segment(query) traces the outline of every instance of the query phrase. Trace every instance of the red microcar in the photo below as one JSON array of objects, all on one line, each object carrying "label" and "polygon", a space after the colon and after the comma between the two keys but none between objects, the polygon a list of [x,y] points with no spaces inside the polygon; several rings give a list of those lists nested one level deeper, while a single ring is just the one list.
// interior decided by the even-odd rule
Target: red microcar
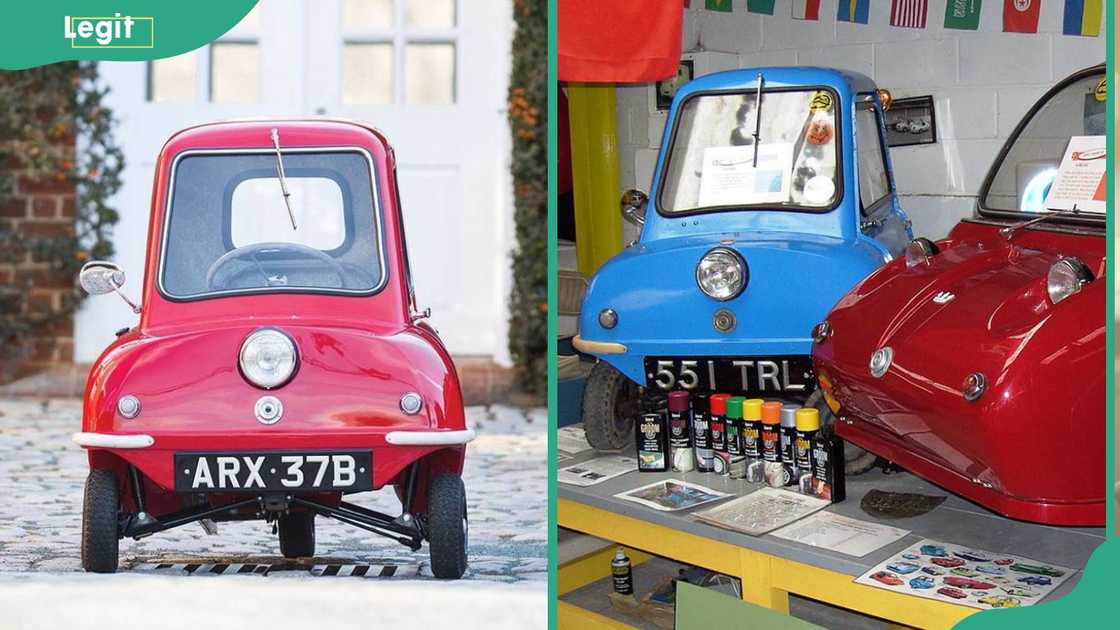
[{"label": "red microcar", "polygon": [[[73,439],[87,450],[90,467],[83,509],[82,564],[90,572],[116,571],[121,537],[139,538],[196,521],[212,532],[214,521],[261,519],[274,525],[284,557],[309,557],[315,553],[315,516],[329,518],[391,538],[416,551],[428,540],[433,575],[458,579],[466,570],[467,514],[461,473],[472,430],[466,427],[459,379],[445,347],[416,305],[404,237],[393,150],[381,133],[362,124],[338,121],[257,121],[206,124],[176,133],[162,148],[156,167],[142,297],[137,327],[122,331],[92,366],[85,392],[82,430]],[[113,263],[92,261],[81,270],[80,283],[90,294],[121,293],[125,273]],[[402,505],[400,516],[386,515],[346,501],[347,495],[392,486]]]}]

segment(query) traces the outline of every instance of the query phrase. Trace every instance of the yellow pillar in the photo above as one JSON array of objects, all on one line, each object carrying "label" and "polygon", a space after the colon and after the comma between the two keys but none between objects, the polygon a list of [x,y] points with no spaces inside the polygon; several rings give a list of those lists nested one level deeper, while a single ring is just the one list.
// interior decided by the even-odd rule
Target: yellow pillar
[{"label": "yellow pillar", "polygon": [[619,207],[619,162],[616,123],[617,118],[615,87],[610,84],[567,84],[569,112],[578,271],[589,277],[607,260],[623,248],[622,222]]}]

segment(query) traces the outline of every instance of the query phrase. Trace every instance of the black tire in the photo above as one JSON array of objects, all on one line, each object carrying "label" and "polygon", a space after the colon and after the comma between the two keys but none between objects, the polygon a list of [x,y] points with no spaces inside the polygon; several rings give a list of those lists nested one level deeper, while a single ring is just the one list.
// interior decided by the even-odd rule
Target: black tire
[{"label": "black tire", "polygon": [[596,450],[608,451],[626,448],[634,444],[634,427],[640,412],[640,387],[606,362],[598,361],[588,375],[584,388],[582,400],[582,420],[587,441]]},{"label": "black tire", "polygon": [[278,520],[278,530],[281,554],[287,558],[313,557],[315,553],[315,530],[314,513],[308,512],[296,512],[280,516]]},{"label": "black tire", "polygon": [[467,554],[468,526],[464,484],[459,476],[450,474],[441,474],[434,478],[428,488],[427,530],[432,571],[435,577],[442,579],[460,579],[467,569]]},{"label": "black tire", "polygon": [[119,494],[117,480],[113,472],[106,470],[93,470],[89,473],[85,486],[82,523],[81,546],[81,556],[82,566],[85,571],[99,573],[115,573],[119,562]]},{"label": "black tire", "polygon": [[[854,476],[867,472],[873,468],[879,460],[878,456],[846,440],[844,444],[845,468],[845,474]],[[821,426],[832,425],[835,421],[834,415],[824,399],[822,392],[818,389],[811,394],[806,402],[806,407],[816,407],[820,412]]]}]

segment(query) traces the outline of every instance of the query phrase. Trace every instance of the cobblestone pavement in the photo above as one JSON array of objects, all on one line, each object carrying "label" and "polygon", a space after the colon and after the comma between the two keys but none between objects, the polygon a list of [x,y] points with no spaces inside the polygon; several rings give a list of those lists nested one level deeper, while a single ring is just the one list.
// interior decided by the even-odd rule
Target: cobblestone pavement
[{"label": "cobblestone pavement", "polygon": [[[70,441],[70,434],[80,429],[80,400],[58,400],[0,399],[0,579],[25,579],[29,573],[65,574],[80,571],[80,529],[83,486],[88,469],[84,452]],[[543,590],[547,589],[546,538],[547,500],[547,417],[544,410],[525,411],[508,407],[469,407],[467,420],[480,436],[469,446],[464,475],[471,529],[468,552],[470,566],[462,584],[481,581]],[[121,571],[134,573],[159,572],[151,566],[163,563],[230,563],[283,564],[276,538],[263,522],[218,523],[218,536],[207,536],[196,523],[138,540],[121,541]],[[317,563],[354,563],[410,567],[393,581],[430,580],[427,546],[415,553],[394,542],[327,519],[316,519]],[[357,495],[353,502],[391,514],[399,513],[399,504],[391,490]]]}]

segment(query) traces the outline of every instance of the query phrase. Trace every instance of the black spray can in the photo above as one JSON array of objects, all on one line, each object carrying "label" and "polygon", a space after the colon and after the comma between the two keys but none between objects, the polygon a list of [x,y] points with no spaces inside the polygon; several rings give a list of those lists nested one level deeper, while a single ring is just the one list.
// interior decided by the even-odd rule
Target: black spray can
[{"label": "black spray can", "polygon": [[669,462],[668,427],[666,411],[644,412],[636,426],[636,441],[639,471],[646,472],[664,472],[668,470]]},{"label": "black spray can", "polygon": [[813,494],[818,497],[835,503],[845,500],[845,482],[843,441],[826,429],[819,431],[813,442]]},{"label": "black spray can", "polygon": [[690,425],[689,398],[689,393],[684,391],[672,391],[668,396],[669,425],[670,429],[670,458],[672,470],[679,472],[689,472],[695,469],[695,455],[692,445],[692,429]]},{"label": "black spray can", "polygon": [[813,443],[818,433],[820,427],[818,410],[814,408],[802,408],[795,413],[796,435],[794,446],[795,463],[797,470],[799,491],[805,494],[813,494]]},{"label": "black spray can", "polygon": [[787,480],[786,485],[796,485],[797,481],[796,466],[794,456],[794,445],[796,438],[796,413],[800,406],[795,404],[786,404],[781,407],[780,414],[780,433],[781,460]]},{"label": "black spray can", "polygon": [[696,470],[700,472],[712,472],[714,467],[711,443],[711,431],[709,425],[710,412],[709,393],[699,393],[692,396],[692,432],[696,464]]},{"label": "black spray can", "polygon": [[726,422],[726,409],[727,401],[731,397],[727,394],[713,394],[708,401],[710,410],[709,423],[713,456],[713,471],[722,475],[727,475],[729,470],[729,455],[727,449]]},{"label": "black spray can", "polygon": [[625,554],[623,549],[619,548],[611,562],[612,578],[613,587],[615,592],[624,595],[629,595],[633,594],[633,584],[631,560]]}]

